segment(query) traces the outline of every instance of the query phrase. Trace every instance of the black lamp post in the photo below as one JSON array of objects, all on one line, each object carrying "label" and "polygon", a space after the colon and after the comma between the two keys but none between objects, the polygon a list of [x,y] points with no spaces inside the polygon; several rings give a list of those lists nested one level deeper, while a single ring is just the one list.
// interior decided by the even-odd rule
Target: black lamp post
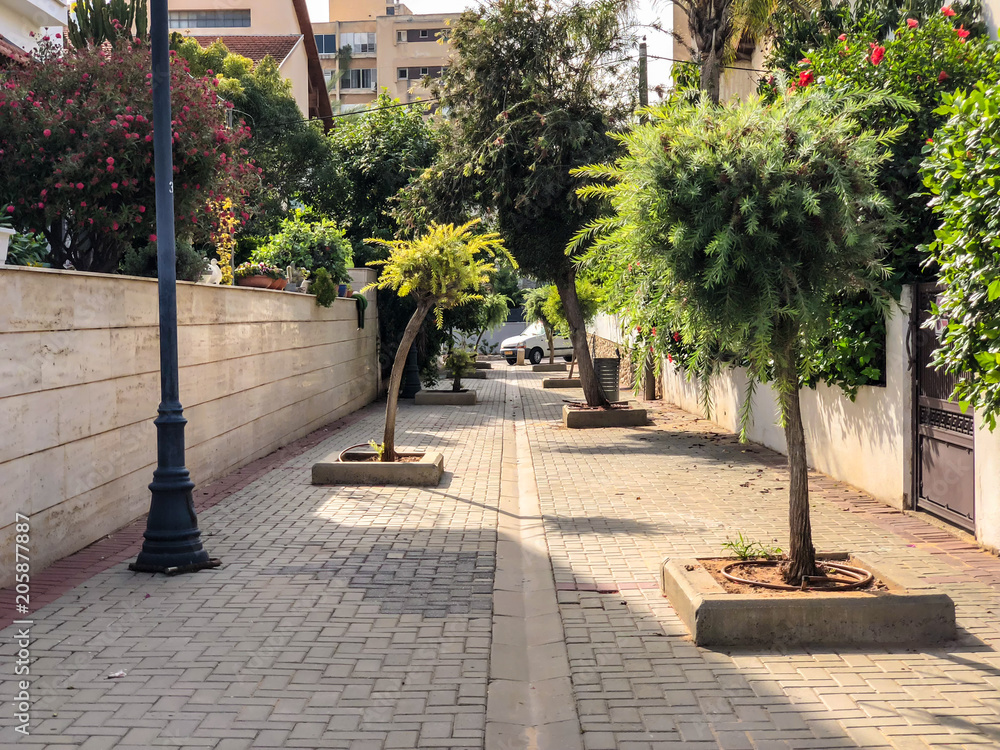
[{"label": "black lamp post", "polygon": [[416,342],[414,342],[408,353],[404,372],[403,381],[400,393],[400,397],[407,399],[412,399],[421,389],[421,385],[416,348]]},{"label": "black lamp post", "polygon": [[158,269],[161,399],[156,420],[158,464],[150,484],[151,502],[142,549],[135,563],[129,566],[133,571],[172,574],[188,572],[218,566],[220,561],[211,559],[201,543],[192,494],[194,486],[185,464],[184,428],[186,424],[179,396],[177,328],[175,235],[174,220],[170,71],[168,32],[168,0],[151,0],[152,81]]}]

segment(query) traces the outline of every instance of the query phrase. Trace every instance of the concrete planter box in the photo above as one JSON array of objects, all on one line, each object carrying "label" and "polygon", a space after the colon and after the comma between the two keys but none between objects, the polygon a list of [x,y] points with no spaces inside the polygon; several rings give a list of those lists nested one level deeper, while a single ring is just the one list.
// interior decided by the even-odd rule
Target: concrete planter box
[{"label": "concrete planter box", "polygon": [[569,404],[563,406],[563,423],[566,428],[575,429],[625,427],[642,426],[648,423],[647,413],[646,409],[630,408],[605,410],[597,409],[572,409]]},{"label": "concrete planter box", "polygon": [[414,403],[417,405],[456,405],[461,406],[477,404],[477,395],[475,391],[469,390],[464,390],[457,392],[449,390],[421,390],[414,396]]},{"label": "concrete planter box", "polygon": [[567,365],[564,363],[554,363],[552,364],[544,363],[540,364],[532,365],[532,371],[545,373],[548,372],[567,372]]},{"label": "concrete planter box", "polygon": [[421,486],[438,486],[444,471],[443,455],[435,452],[422,453],[408,452],[399,452],[400,456],[409,457],[420,456],[420,462],[402,463],[391,463],[352,461],[339,461],[339,453],[331,454],[321,461],[312,466],[312,484],[320,485],[333,484]]},{"label": "concrete planter box", "polygon": [[492,370],[492,362],[478,362],[478,361],[474,363],[475,369],[480,370]]},{"label": "concrete planter box", "polygon": [[579,378],[547,378],[542,381],[543,388],[548,389],[575,388],[581,388],[581,382]]},{"label": "concrete planter box", "polygon": [[933,644],[956,639],[955,605],[950,598],[888,560],[854,554],[855,560],[889,587],[889,592],[851,592],[831,593],[813,592],[783,596],[766,596],[728,593],[696,559],[666,559],[661,566],[661,589],[691,633],[694,642],[700,646],[723,647],[826,646],[830,645]]}]

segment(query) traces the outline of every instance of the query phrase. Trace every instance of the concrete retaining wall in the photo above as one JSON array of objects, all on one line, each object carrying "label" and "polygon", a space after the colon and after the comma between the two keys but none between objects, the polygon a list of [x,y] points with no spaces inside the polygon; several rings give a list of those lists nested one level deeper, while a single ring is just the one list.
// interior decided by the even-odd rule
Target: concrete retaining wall
[{"label": "concrete retaining wall", "polygon": [[[15,512],[31,516],[31,562],[34,571],[83,547],[147,512],[156,453],[154,419],[160,395],[156,280],[40,269],[0,269],[0,426],[0,549],[12,550]],[[371,402],[377,394],[376,307],[369,306],[366,329],[358,330],[355,303],[339,299],[328,309],[317,307],[312,296],[264,290],[182,283],[178,285],[179,346],[181,399],[188,419],[186,463],[196,484],[207,483]],[[12,583],[13,553],[0,560],[0,587]],[[374,280],[374,272],[362,268],[358,280]]]}]

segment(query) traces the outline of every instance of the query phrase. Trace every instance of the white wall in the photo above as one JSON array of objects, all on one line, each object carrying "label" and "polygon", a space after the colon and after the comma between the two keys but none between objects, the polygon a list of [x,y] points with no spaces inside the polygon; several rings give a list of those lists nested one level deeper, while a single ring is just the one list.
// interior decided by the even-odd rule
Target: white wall
[{"label": "white wall", "polygon": [[[802,391],[801,400],[809,463],[811,467],[866,491],[880,500],[898,508],[909,507],[912,445],[911,428],[912,389],[906,349],[907,326],[912,294],[908,287],[900,304],[887,322],[887,387],[862,387],[853,403],[839,389],[823,385]],[[739,410],[746,392],[746,372],[741,368],[728,368],[713,379],[710,391],[713,409],[709,418],[722,428],[734,432],[739,430]],[[771,386],[759,385],[755,394],[749,439],[786,454],[783,430],[777,425],[777,400]],[[664,400],[706,418],[700,386],[690,381],[671,364],[663,362]],[[600,335],[620,342],[617,324],[603,315],[596,326]]]},{"label": "white wall", "polygon": [[[149,509],[149,484],[156,460],[154,419],[159,399],[159,355],[156,281],[147,279],[6,266],[0,270],[0,482],[0,548],[11,549],[15,512],[31,516],[33,570],[37,571],[139,517]],[[178,285],[180,388],[186,419],[187,465],[196,484],[207,483],[371,402],[377,393],[376,307],[370,304],[366,329],[358,330],[355,302],[338,299],[329,310],[316,306],[312,296],[283,292],[182,283]],[[0,587],[12,583],[12,556],[0,559]]]},{"label": "white wall", "polygon": [[[60,33],[68,20],[68,4],[62,0],[0,0],[0,33],[12,42],[22,48],[28,50],[32,49],[38,41],[38,36],[48,27],[55,27],[52,33]],[[35,33],[37,37],[31,37],[31,32]]]}]

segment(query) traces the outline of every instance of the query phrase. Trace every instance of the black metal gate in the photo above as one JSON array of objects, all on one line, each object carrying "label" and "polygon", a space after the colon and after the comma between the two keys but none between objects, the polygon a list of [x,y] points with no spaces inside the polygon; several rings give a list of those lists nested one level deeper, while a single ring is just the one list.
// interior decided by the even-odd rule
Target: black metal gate
[{"label": "black metal gate", "polygon": [[940,331],[922,327],[930,317],[931,305],[939,291],[937,284],[917,284],[913,337],[916,344],[914,375],[915,402],[914,469],[914,495],[917,507],[974,532],[974,421],[972,409],[962,413],[958,403],[949,399],[954,387],[960,377],[935,370],[931,364],[933,352],[937,348]]}]

